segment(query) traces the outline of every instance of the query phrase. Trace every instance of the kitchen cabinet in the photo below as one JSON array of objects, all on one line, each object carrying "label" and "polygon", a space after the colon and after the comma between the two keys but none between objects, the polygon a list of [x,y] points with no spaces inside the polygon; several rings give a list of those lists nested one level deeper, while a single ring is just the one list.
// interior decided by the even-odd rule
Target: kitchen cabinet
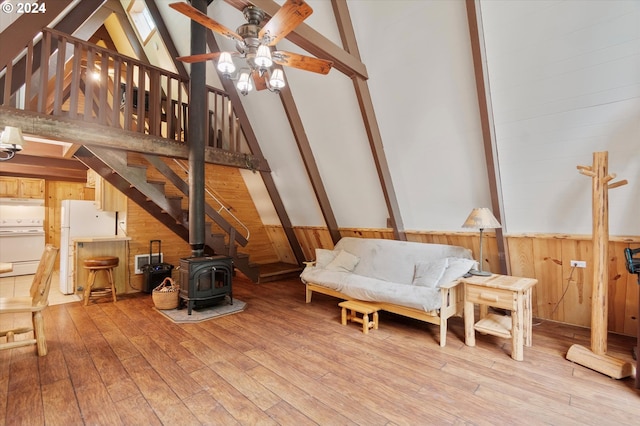
[{"label": "kitchen cabinet", "polygon": [[95,188],[95,199],[96,205],[99,210],[108,211],[126,212],[127,206],[127,197],[120,191],[92,170],[89,170],[87,176],[87,184]]},{"label": "kitchen cabinet", "polygon": [[45,184],[44,179],[26,178],[8,177],[2,176],[0,179],[0,197],[11,198],[21,198],[44,199],[44,192]]}]

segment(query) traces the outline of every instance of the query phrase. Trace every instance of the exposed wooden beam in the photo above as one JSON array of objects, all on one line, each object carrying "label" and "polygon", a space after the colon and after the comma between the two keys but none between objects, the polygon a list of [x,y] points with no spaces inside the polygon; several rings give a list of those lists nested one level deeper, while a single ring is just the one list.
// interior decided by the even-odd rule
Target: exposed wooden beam
[{"label": "exposed wooden beam", "polygon": [[493,213],[500,221],[502,228],[495,229],[498,249],[500,268],[500,273],[508,275],[510,271],[506,238],[504,234],[506,227],[500,175],[495,135],[494,120],[492,109],[490,92],[488,88],[488,74],[486,66],[486,56],[479,0],[466,0],[466,6],[471,46],[473,59],[478,101],[481,123],[486,165]]},{"label": "exposed wooden beam", "polygon": [[[301,246],[298,240],[289,217],[271,174],[270,170],[259,170],[261,176],[279,219],[291,248],[298,263],[301,264],[306,260]],[[250,150],[254,157],[260,158],[262,162],[266,163],[257,139],[237,91],[232,81],[223,77],[219,74],[224,89],[228,94]],[[209,31],[207,35],[207,41],[210,52],[219,52],[220,50],[213,34]]]},{"label": "exposed wooden beam", "polygon": [[[78,28],[82,25],[104,4],[106,0],[84,0],[80,2],[55,25],[55,30],[68,34],[74,34]],[[21,87],[25,82],[26,62],[26,58],[22,57],[15,65],[13,71],[13,76],[11,88],[11,93],[13,93]],[[39,69],[40,65],[42,43],[38,42],[34,47],[33,62],[31,71],[34,72]],[[0,94],[4,93],[4,76],[0,80]],[[4,52],[4,40],[0,43],[3,47],[0,52]],[[52,53],[56,46],[52,45],[49,49]],[[37,29],[39,32],[46,24]],[[25,47],[27,43],[21,45],[21,49]],[[0,35],[4,36],[6,31],[3,31]],[[8,44],[15,43],[15,42],[13,40]]]},{"label": "exposed wooden beam", "polygon": [[26,177],[33,177],[49,179],[82,182],[86,180],[87,167],[77,160],[73,160],[58,158],[36,157],[19,153],[11,160],[3,163],[0,169],[0,175]]},{"label": "exposed wooden beam", "polygon": [[[386,157],[381,136],[367,82],[361,75],[353,75],[352,79],[369,142],[388,211],[390,224],[393,229],[395,239],[406,240],[401,214]],[[345,0],[331,0],[338,27],[344,47],[350,54],[359,59],[359,52],[356,39],[347,5]]]},{"label": "exposed wooden beam", "polygon": [[324,218],[326,224],[334,244],[336,244],[341,238],[337,222],[330,203],[326,190],[324,186],[312,151],[297,108],[289,87],[287,85],[280,93],[280,97],[288,119],[301,156]]},{"label": "exposed wooden beam", "polygon": [[[188,158],[188,147],[183,143],[130,131],[106,127],[101,125],[74,120],[63,117],[57,117],[6,107],[0,106],[0,128],[9,125],[19,127],[26,133],[52,139],[83,145],[96,145],[104,147],[185,159]],[[261,157],[248,154],[230,152],[215,148],[207,147],[205,151],[205,162],[246,169],[250,168],[263,172],[270,172],[266,161]]]},{"label": "exposed wooden beam", "polygon": [[[285,38],[316,57],[333,61],[333,67],[344,74],[350,77],[358,76],[364,79],[368,79],[366,68],[359,58],[340,47],[306,24],[302,23]],[[279,10],[281,6],[273,0],[224,0],[229,4],[241,11],[248,5],[252,4],[263,10],[267,15],[272,16]]]},{"label": "exposed wooden beam", "polygon": [[[4,31],[0,32],[0,63],[0,67],[5,66],[9,61],[13,60],[42,29],[48,25],[63,12],[65,8],[71,4],[73,0],[59,0],[46,3],[46,11],[43,13],[23,14],[10,25]],[[13,4],[13,2],[7,2],[7,4]]]}]

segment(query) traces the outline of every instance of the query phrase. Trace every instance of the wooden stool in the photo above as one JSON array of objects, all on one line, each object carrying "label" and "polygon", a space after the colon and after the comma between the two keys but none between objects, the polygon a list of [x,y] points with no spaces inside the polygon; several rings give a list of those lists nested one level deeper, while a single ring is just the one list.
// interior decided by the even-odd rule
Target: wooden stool
[{"label": "wooden stool", "polygon": [[[114,302],[116,302],[116,290],[113,275],[113,269],[119,265],[119,258],[112,256],[102,256],[100,257],[95,257],[84,260],[84,268],[89,270],[88,282],[84,290],[84,306],[88,305],[89,299],[92,297],[104,297],[111,294]],[[93,289],[97,273],[102,270],[106,272],[108,284],[111,288],[101,288]]]},{"label": "wooden stool", "polygon": [[[348,320],[362,324],[364,334],[368,334],[369,328],[378,329],[378,312],[379,308],[374,304],[361,301],[349,300],[339,303],[339,305],[342,309],[341,317],[342,325],[347,325],[347,320]],[[369,322],[369,315],[372,314],[373,321]],[[362,318],[357,316],[358,313],[362,314]],[[346,313],[348,309],[350,312]]]}]

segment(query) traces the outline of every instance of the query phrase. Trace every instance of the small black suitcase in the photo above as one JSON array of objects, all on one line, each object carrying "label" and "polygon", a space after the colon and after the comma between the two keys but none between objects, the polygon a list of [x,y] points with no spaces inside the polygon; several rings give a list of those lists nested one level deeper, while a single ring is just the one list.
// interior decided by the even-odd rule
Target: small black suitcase
[{"label": "small black suitcase", "polygon": [[[154,288],[161,284],[164,279],[168,277],[171,277],[174,266],[168,263],[161,262],[161,240],[151,240],[150,242],[149,259],[150,263],[143,266],[144,279],[142,292],[151,293]],[[154,255],[153,248],[154,243],[157,243],[158,249],[157,254]]]}]

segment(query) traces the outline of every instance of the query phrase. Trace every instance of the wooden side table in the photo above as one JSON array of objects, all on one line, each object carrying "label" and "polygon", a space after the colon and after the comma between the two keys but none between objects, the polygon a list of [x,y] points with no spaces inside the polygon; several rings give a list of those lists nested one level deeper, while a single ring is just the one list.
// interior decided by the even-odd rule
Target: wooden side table
[{"label": "wooden side table", "polygon": [[[500,337],[512,339],[512,359],[519,361],[523,361],[523,346],[532,346],[532,317],[531,294],[533,286],[538,283],[536,279],[499,275],[494,274],[488,277],[476,276],[460,279],[464,286],[464,307],[465,343],[469,346],[475,346],[475,331]],[[495,314],[487,314],[488,306],[511,310],[511,317]],[[475,323],[474,304],[480,304],[480,320]]]}]

